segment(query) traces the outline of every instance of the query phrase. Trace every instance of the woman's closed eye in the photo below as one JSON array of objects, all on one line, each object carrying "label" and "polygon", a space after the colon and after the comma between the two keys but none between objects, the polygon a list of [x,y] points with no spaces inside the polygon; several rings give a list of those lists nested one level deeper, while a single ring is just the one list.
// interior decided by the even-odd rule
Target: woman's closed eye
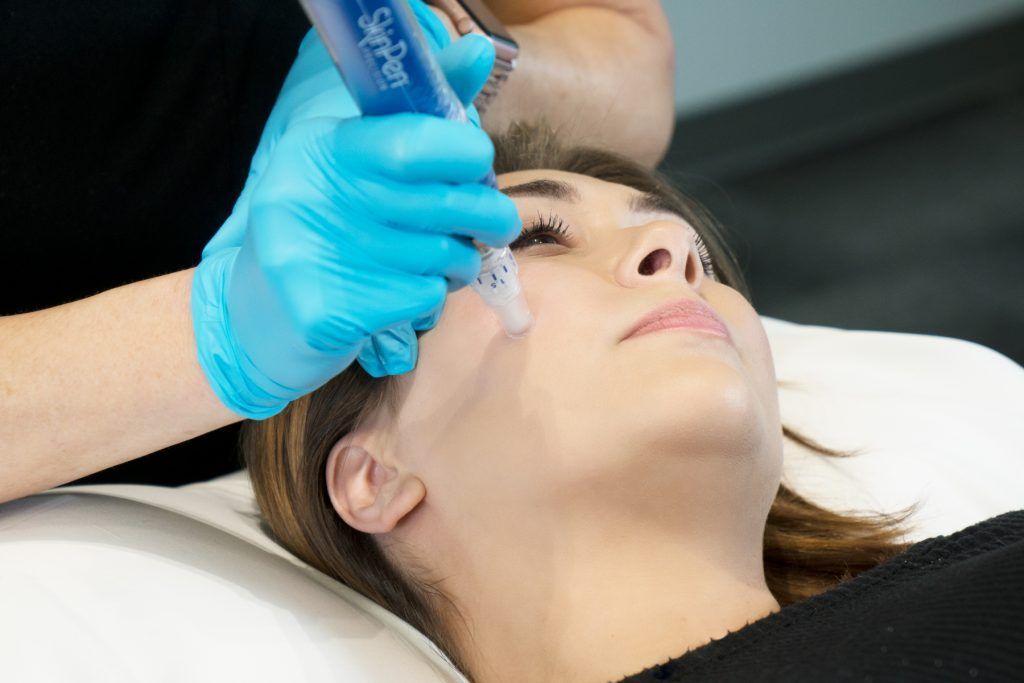
[{"label": "woman's closed eye", "polygon": [[541,242],[530,242],[545,236],[558,238],[555,242],[570,246],[572,239],[572,234],[567,228],[564,220],[552,212],[545,217],[539,211],[537,219],[525,228],[517,238],[508,245],[510,249],[516,250],[545,243]]}]

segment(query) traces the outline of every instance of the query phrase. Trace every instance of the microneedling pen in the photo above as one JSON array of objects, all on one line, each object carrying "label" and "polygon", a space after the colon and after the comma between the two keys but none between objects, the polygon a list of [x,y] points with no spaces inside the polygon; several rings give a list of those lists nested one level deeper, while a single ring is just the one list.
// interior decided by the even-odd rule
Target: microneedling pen
[{"label": "microneedling pen", "polygon": [[[424,113],[469,123],[468,115],[444,76],[405,0],[300,0],[356,103],[364,115],[384,115],[405,112]],[[496,314],[509,337],[519,338],[526,335],[533,321],[520,285],[517,265],[508,246],[498,249],[476,242],[481,254],[481,269],[478,277],[470,285]],[[497,181],[492,170],[483,181],[497,190]]]}]

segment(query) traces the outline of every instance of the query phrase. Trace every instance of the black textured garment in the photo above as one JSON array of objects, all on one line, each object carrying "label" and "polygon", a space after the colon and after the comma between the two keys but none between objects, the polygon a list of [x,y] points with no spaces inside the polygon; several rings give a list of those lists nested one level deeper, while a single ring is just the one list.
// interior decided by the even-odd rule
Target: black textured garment
[{"label": "black textured garment", "polygon": [[656,681],[781,681],[852,681],[867,683],[921,681],[1024,681],[1024,510],[1000,515],[948,536],[935,537],[917,543],[902,554],[817,596],[795,603],[679,657],[626,678],[619,683],[646,683]]},{"label": "black textured garment", "polygon": [[[227,217],[243,185],[260,133],[309,24],[297,0],[43,0],[0,4],[0,316],[28,312],[74,301],[118,286],[196,266],[203,247]],[[237,424],[87,478],[87,482],[133,482],[172,485],[206,479],[237,468]]]}]

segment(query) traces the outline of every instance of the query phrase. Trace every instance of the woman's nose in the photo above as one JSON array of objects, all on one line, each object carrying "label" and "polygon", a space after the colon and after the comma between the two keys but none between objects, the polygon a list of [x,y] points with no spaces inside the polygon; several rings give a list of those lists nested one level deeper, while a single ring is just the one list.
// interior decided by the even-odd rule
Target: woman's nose
[{"label": "woman's nose", "polygon": [[616,278],[622,285],[632,287],[657,279],[673,279],[684,281],[695,289],[702,284],[704,271],[691,228],[668,221],[657,221],[645,225],[625,229],[632,235],[632,240],[617,266]]}]

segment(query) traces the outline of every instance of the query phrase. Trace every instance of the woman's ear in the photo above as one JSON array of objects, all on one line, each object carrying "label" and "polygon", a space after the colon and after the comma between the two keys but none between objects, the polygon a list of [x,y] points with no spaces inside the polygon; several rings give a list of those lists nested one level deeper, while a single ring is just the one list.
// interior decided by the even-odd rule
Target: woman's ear
[{"label": "woman's ear", "polygon": [[326,463],[326,481],[329,495],[335,510],[349,526],[366,533],[387,533],[394,529],[398,522],[414,509],[425,496],[426,490],[422,481],[413,475],[385,465],[369,446],[368,441],[361,444],[343,438],[332,449]]}]

